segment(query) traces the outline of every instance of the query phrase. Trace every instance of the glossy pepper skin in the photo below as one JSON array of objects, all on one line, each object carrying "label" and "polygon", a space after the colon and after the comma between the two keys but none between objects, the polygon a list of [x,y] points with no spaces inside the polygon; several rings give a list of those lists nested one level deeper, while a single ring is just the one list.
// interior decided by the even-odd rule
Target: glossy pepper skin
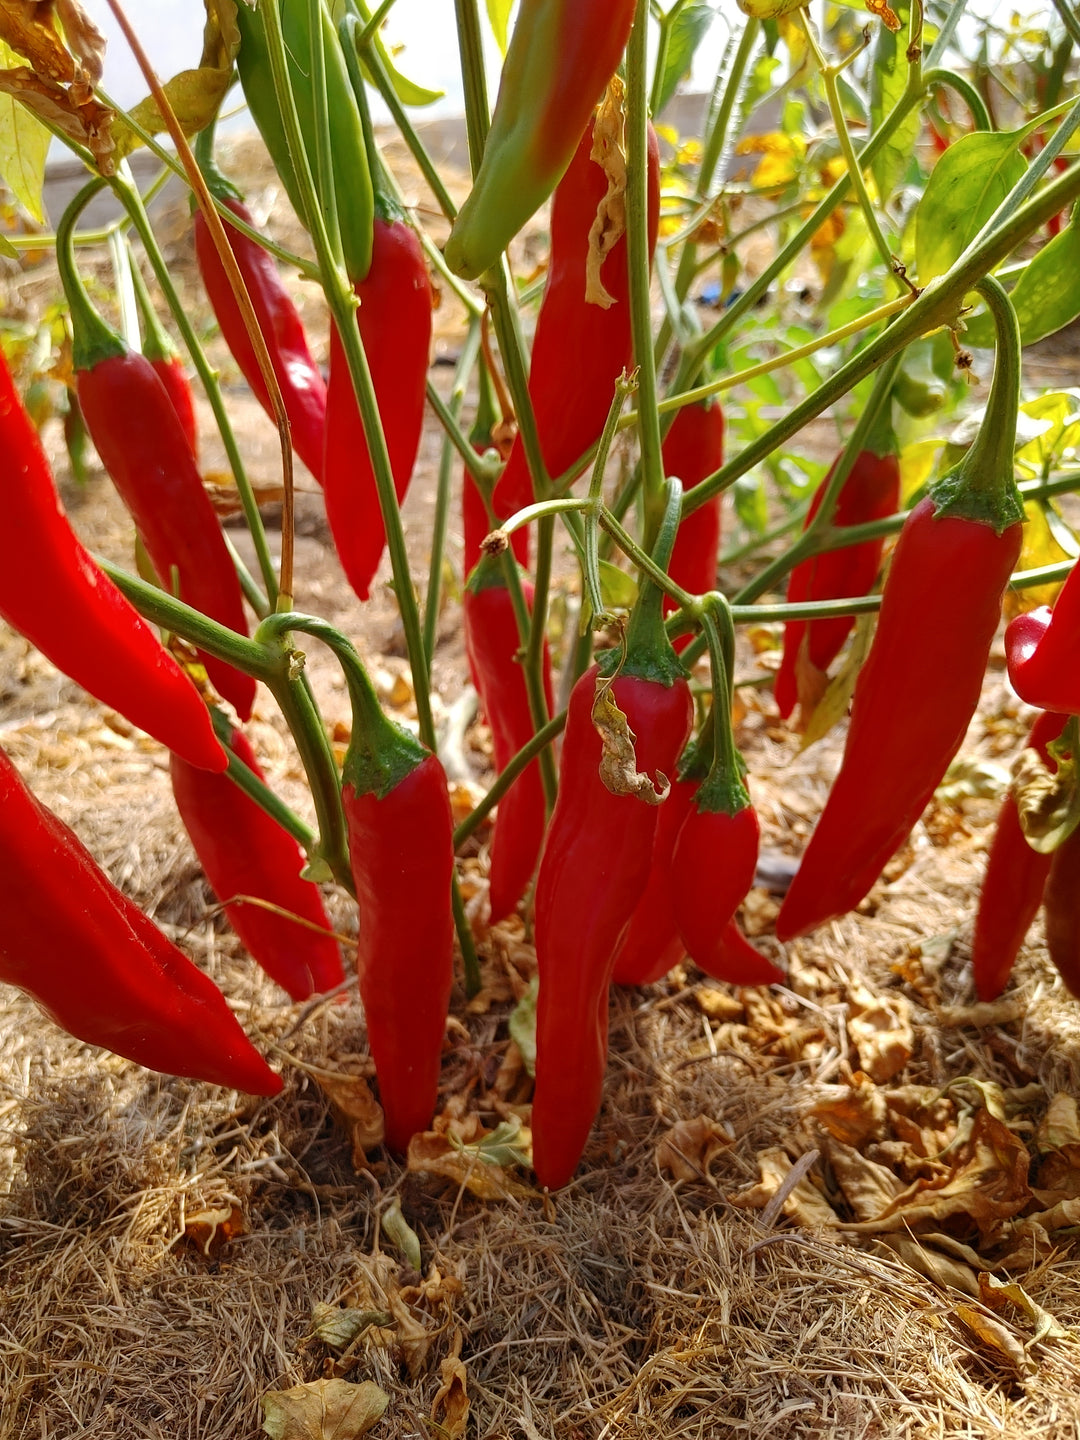
[{"label": "glossy pepper skin", "polygon": [[[212,891],[225,903],[238,894],[260,898],[329,932],[331,928],[317,886],[300,876],[305,859],[295,839],[227,775],[213,776],[197,770],[174,756],[171,761],[171,785],[181,817]],[[224,905],[230,924],[261,968],[297,1001],[329,989],[344,979],[338,945],[329,933],[322,936],[274,911],[242,902]],[[252,747],[241,731],[232,729],[228,748],[260,778],[264,778]]]},{"label": "glossy pepper skin", "polygon": [[[86,424],[102,462],[132,516],[162,585],[172,594],[174,570],[179,581],[177,598],[241,634],[249,633],[239,581],[210,500],[204,488],[189,445],[172,403],[149,362],[136,352],[124,351],[77,370],[78,395]],[[245,720],[251,715],[256,689],[255,680],[212,656],[200,655],[213,684]]]},{"label": "glossy pepper skin", "polygon": [[[555,193],[552,209],[550,265],[532,347],[529,387],[544,464],[553,479],[561,475],[600,438],[620,375],[633,364],[626,238],[624,234],[609,251],[601,269],[601,281],[615,302],[607,308],[585,299],[589,232],[608,187],[604,167],[592,159],[593,125],[582,136],[567,171]],[[501,520],[534,501],[533,483],[520,436],[514,443],[503,474],[495,488],[493,502],[496,514]],[[655,246],[659,212],[659,150],[655,133],[649,128],[649,247]],[[527,564],[527,531],[514,532],[515,554]]]},{"label": "glossy pepper skin", "polygon": [[1050,957],[1070,993],[1080,999],[1080,833],[1074,829],[1052,853],[1043,896],[1046,942]]},{"label": "glossy pepper skin", "polygon": [[[342,249],[348,276],[354,284],[366,277],[371,263],[374,196],[362,121],[338,35],[325,0],[321,6],[323,59],[330,132],[330,152]],[[243,2],[235,7],[241,42],[235,63],[248,106],[298,218],[305,224],[305,212],[275,89],[262,5],[252,8]],[[281,24],[301,133],[312,176],[318,184],[318,127],[312,80],[312,34],[307,0],[280,0]]]},{"label": "glossy pepper skin", "polygon": [[[679,410],[663,442],[664,474],[678,477],[687,490],[722,468],[724,451],[724,417],[719,401],[685,406]],[[680,523],[669,569],[671,578],[692,594],[700,594],[715,588],[722,528],[721,496],[717,495]],[[676,637],[673,645],[680,652],[693,639],[691,634]],[[675,601],[665,597],[665,614],[677,608]]]},{"label": "glossy pepper skin", "polygon": [[978,701],[989,650],[1000,618],[1001,599],[1020,550],[1022,524],[1010,524],[999,534],[988,524],[951,515],[937,516],[934,498],[928,496],[912,511],[901,532],[886,581],[875,638],[855,686],[851,718],[840,770],[777,920],[777,936],[788,940],[854,908],[866,895],[889,859],[904,843],[961,744]]},{"label": "glossy pepper skin", "polygon": [[169,397],[195,460],[198,464],[198,432],[192,390],[182,362],[178,354],[171,357],[151,358],[150,363]]},{"label": "glossy pepper skin", "polygon": [[[265,339],[291,428],[293,450],[317,480],[321,481],[327,399],[326,384],[310,352],[301,318],[281,279],[275,261],[267,251],[239,231],[226,225],[227,235]],[[195,252],[203,284],[229,351],[263,410],[273,419],[273,407],[234,294],[202,214],[197,210],[194,217]],[[251,225],[255,222],[238,197],[225,193],[219,196],[232,212]]]},{"label": "glossy pepper skin", "polygon": [[62,508],[38,434],[20,402],[11,373],[0,354],[0,501],[5,519],[0,531],[0,615],[64,672],[100,700],[198,768],[220,772],[228,762],[196,688],[151,629],[94,562],[72,530]]},{"label": "glossy pepper skin", "polygon": [[359,910],[359,938],[355,961],[385,1120],[385,1140],[390,1150],[404,1152],[412,1135],[429,1127],[437,1100],[441,1056],[452,983],[453,931],[451,888],[454,869],[453,826],[446,775],[440,762],[406,730],[387,719],[355,654],[345,666],[353,710],[353,730],[343,767],[342,800],[347,823],[350,858]]},{"label": "glossy pepper skin", "polygon": [[[420,444],[432,329],[432,291],[422,248],[415,231],[388,208],[375,221],[372,261],[367,279],[355,287],[360,301],[357,319],[378,402],[399,504],[407,492]],[[340,337],[334,327],[331,337],[330,377],[327,406],[323,476],[328,521],[345,575],[359,598],[366,600],[385,545],[385,529],[365,430]]]},{"label": "glossy pepper skin", "polygon": [[264,1095],[278,1094],[283,1084],[249,1042],[216,986],[128,899],[112,885],[71,830],[33,796],[8,758],[0,751],[0,912],[0,979],[29,993],[60,1026],[87,1043],[100,1046],[152,1069]]},{"label": "glossy pepper skin", "polygon": [[672,871],[675,882],[673,905],[680,936],[691,959],[710,975],[715,975],[724,963],[726,928],[754,882],[759,844],[759,826],[754,808],[748,804],[734,814],[699,807],[700,796],[679,831],[672,858]]},{"label": "glossy pepper skin", "polygon": [[1028,703],[1067,714],[1080,714],[1080,578],[1075,567],[1066,580],[1052,610],[1045,606],[1016,616],[1006,630],[1006,651],[1009,679],[1017,694]]},{"label": "glossy pepper skin", "polygon": [[[607,998],[618,939],[647,883],[659,810],[632,795],[614,795],[600,779],[601,739],[591,720],[598,669],[594,665],[578,680],[572,692],[560,763],[559,793],[543,849],[535,894],[535,933],[539,979],[536,1079],[533,1107],[534,1167],[541,1184],[553,1189],[566,1184],[576,1168],[600,1104],[607,1053]],[[624,672],[613,683],[612,692],[634,735],[638,769],[651,777],[672,774],[691,727],[693,704],[684,678],[667,685]]]},{"label": "glossy pepper skin", "polygon": [[[975,990],[980,1001],[994,1000],[1003,991],[1029,927],[1041,903],[1053,856],[1036,851],[1029,845],[1020,824],[1016,803],[1010,792],[1001,805],[984,875],[972,941],[972,962]],[[1050,764],[1047,746],[1061,735],[1067,716],[1046,711],[1035,720],[1026,745],[1039,751],[1045,765]]]},{"label": "glossy pepper skin", "polygon": [[636,6],[633,0],[522,0],[503,68],[496,104],[478,173],[472,189],[454,223],[445,251],[448,266],[465,279],[476,279],[496,262],[511,239],[552,193],[570,164],[590,115],[616,69],[630,34]]},{"label": "glossy pepper skin", "polygon": [[[534,728],[524,671],[519,656],[522,648],[514,608],[498,562],[482,560],[466,588],[463,604],[465,644],[472,675],[491,731],[496,771],[501,772],[512,758],[533,737]],[[534,760],[518,777],[497,806],[490,851],[490,924],[495,924],[514,910],[535,870],[546,829],[546,805],[538,760]],[[549,714],[553,706],[548,649],[545,642],[543,657],[545,690]],[[533,586],[523,581],[526,604],[532,606]]]},{"label": "glossy pepper skin", "polygon": [[[867,595],[879,574],[884,538],[819,554],[795,566],[789,578],[787,596],[789,604]],[[783,657],[775,682],[775,700],[783,718],[790,716],[799,697],[799,660],[824,673],[841,650],[854,624],[853,616],[840,616],[812,621],[794,620],[785,623]],[[833,519],[834,526],[843,527],[865,523],[892,515],[898,507],[900,492],[899,462],[895,453],[876,454],[871,448],[860,451],[842,488]],[[812,499],[804,529],[818,512],[837,462],[833,465]]]}]

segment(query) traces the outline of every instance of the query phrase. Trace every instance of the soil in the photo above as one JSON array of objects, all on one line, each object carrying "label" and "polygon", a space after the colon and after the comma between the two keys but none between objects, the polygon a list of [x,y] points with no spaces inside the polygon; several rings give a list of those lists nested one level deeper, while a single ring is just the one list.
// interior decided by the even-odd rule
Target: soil
[{"label": "soil", "polygon": [[[490,1165],[474,1142],[528,1117],[529,1080],[506,1024],[535,967],[523,922],[484,927],[485,833],[467,848],[462,873],[484,972],[480,997],[454,993],[437,1126],[406,1163],[356,1144],[371,1068],[356,990],[299,1007],[258,974],[216,910],[173,807],[164,752],[87,698],[17,636],[0,626],[0,740],[43,800],[76,829],[114,880],[211,974],[286,1081],[282,1096],[264,1102],[147,1072],[63,1035],[18,991],[0,997],[0,1438],[252,1440],[262,1432],[264,1396],[329,1379],[376,1383],[389,1400],[374,1437],[478,1436],[493,1440],[643,1440],[647,1437],[1075,1436],[1080,1426],[1080,1271],[1073,1244],[1080,1213],[1080,1054],[1075,1007],[1049,964],[1037,922],[1003,999],[975,1007],[968,950],[978,887],[998,805],[1030,717],[1008,689],[997,648],[954,786],[941,794],[859,911],[784,949],[770,934],[784,877],[811,830],[839,756],[843,727],[807,751],[776,715],[767,685],[744,688],[738,738],[750,768],[768,859],[742,913],[747,931],[789,974],[771,993],[718,986],[687,964],[653,987],[612,993],[610,1069],[603,1107],[575,1181],[552,1197],[536,1190],[526,1165]],[[353,598],[333,554],[317,485],[299,477],[296,601],[353,636],[389,707],[410,718],[408,670],[386,565],[367,605]],[[452,521],[434,672],[437,714],[458,783],[475,797],[490,778],[489,736],[471,716],[459,624],[460,538]],[[195,276],[183,205],[166,194],[154,215],[175,277],[220,370],[244,457],[266,494],[277,484],[276,436],[217,340]],[[93,550],[130,566],[131,525],[100,468],[76,486],[54,421],[44,430],[66,507]],[[441,439],[432,419],[404,513],[413,572],[424,595]],[[299,760],[265,692],[251,730],[273,786],[308,814]],[[247,179],[253,210],[284,245],[304,241],[251,143],[238,141],[226,166]],[[348,701],[336,666],[314,645],[307,662],[327,724],[344,734]],[[56,291],[44,265],[8,280],[7,315],[34,322]],[[432,375],[445,392],[462,332],[460,309],[444,291]],[[293,286],[324,361],[326,325],[311,286]],[[200,407],[204,471],[224,470],[207,406]],[[349,1437],[358,1429],[299,1423],[285,1435]],[[327,892],[342,934],[356,933],[350,901]],[[770,661],[744,646],[739,678],[761,677]],[[801,439],[824,456],[836,431],[824,421]],[[410,203],[427,203],[402,156],[394,156]],[[1047,360],[1055,379],[1073,359],[1058,349]],[[569,559],[558,570],[564,600],[574,585]],[[104,253],[83,262],[109,282]]]}]

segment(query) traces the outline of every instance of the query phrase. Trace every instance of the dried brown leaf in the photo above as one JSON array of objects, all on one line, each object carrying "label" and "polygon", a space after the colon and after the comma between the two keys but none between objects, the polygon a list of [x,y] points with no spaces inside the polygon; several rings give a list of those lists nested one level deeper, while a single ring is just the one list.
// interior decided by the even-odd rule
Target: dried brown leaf
[{"label": "dried brown leaf", "polygon": [[885,1095],[863,1071],[856,1071],[848,1085],[822,1086],[825,1093],[813,1105],[809,1113],[836,1139],[848,1145],[859,1146],[869,1139],[883,1136],[886,1130],[887,1112]]},{"label": "dried brown leaf", "polygon": [[740,998],[710,986],[701,986],[696,989],[693,998],[704,1015],[713,1020],[732,1021],[741,1018],[744,1013],[744,1006]]},{"label": "dried brown leaf", "polygon": [[460,1358],[463,1336],[458,1328],[454,1333],[449,1356],[440,1363],[441,1384],[432,1402],[431,1420],[440,1426],[441,1433],[451,1440],[459,1440],[466,1432],[470,1403],[467,1393],[467,1374],[465,1366]]},{"label": "dried brown leaf", "polygon": [[990,1274],[982,1271],[979,1275],[979,1298],[988,1308],[999,1311],[1011,1306],[1020,1309],[1033,1326],[1032,1344],[1047,1339],[1060,1339],[1069,1335],[1070,1331],[1059,1323],[1049,1312],[1034,1302],[1016,1281],[1000,1281]]},{"label": "dried brown leaf", "polygon": [[[793,1169],[793,1165],[786,1153],[777,1146],[761,1152],[756,1156],[761,1174],[761,1181],[750,1189],[729,1197],[729,1203],[738,1208],[765,1209],[779,1192]],[[782,1211],[800,1227],[815,1229],[824,1227],[833,1228],[840,1222],[828,1202],[804,1175],[784,1199]]]},{"label": "dried brown leaf", "polygon": [[932,1247],[923,1245],[909,1235],[890,1234],[881,1236],[881,1241],[908,1266],[944,1289],[954,1289],[975,1299],[979,1298],[979,1286],[975,1270],[968,1264],[943,1254]]},{"label": "dried brown leaf", "polygon": [[185,1215],[184,1236],[199,1248],[205,1256],[215,1255],[232,1240],[247,1233],[248,1229],[245,1217],[240,1207],[235,1204],[218,1208],[207,1208]]},{"label": "dried brown leaf", "polygon": [[353,1384],[340,1379],[327,1379],[296,1386],[289,1390],[268,1392],[261,1401],[264,1412],[263,1431],[274,1440],[355,1440],[369,1432],[382,1417],[389,1405],[389,1395],[372,1382]]},{"label": "dried brown leaf", "polygon": [[903,1069],[911,1057],[914,1041],[909,1002],[903,995],[894,993],[886,997],[877,997],[866,986],[856,985],[849,995],[850,1013],[848,1020],[848,1033],[858,1052],[861,1069],[879,1084],[886,1082]]},{"label": "dried brown leaf", "polygon": [[730,1147],[733,1139],[722,1126],[704,1114],[681,1121],[668,1130],[657,1146],[656,1157],[659,1168],[670,1173],[675,1180],[693,1180],[708,1172],[710,1164],[720,1151]]},{"label": "dried brown leaf", "polygon": [[346,1349],[366,1330],[372,1327],[386,1328],[393,1325],[393,1316],[385,1310],[364,1310],[319,1302],[312,1307],[312,1336],[332,1349]]},{"label": "dried brown leaf", "polygon": [[473,1194],[484,1200],[502,1200],[525,1197],[534,1193],[530,1188],[513,1178],[500,1166],[487,1163],[474,1153],[467,1153],[453,1144],[446,1134],[432,1131],[414,1135],[410,1141],[407,1156],[407,1169],[412,1172],[438,1175],[464,1186]]},{"label": "dried brown leaf", "polygon": [[903,1183],[893,1171],[863,1156],[855,1149],[834,1138],[830,1138],[826,1144],[826,1152],[837,1181],[857,1220],[873,1220],[881,1215],[904,1188]]},{"label": "dried brown leaf", "polygon": [[318,1070],[315,1074],[316,1081],[329,1100],[336,1114],[349,1135],[352,1146],[352,1164],[358,1172],[367,1169],[366,1153],[382,1144],[385,1134],[383,1112],[364,1076]]},{"label": "dried brown leaf", "polygon": [[980,1344],[993,1352],[999,1360],[1004,1360],[1019,1376],[1029,1373],[1035,1368],[1029,1359],[1022,1343],[1006,1326],[976,1306],[962,1304],[955,1307],[955,1314]]},{"label": "dried brown leaf", "polygon": [[656,783],[646,774],[638,770],[634,743],[635,737],[627,722],[627,718],[616,703],[612,689],[614,677],[598,678],[592,712],[592,722],[601,739],[602,747],[599,775],[605,787],[615,795],[634,797],[650,805],[658,805],[666,799],[671,788],[668,778],[657,771]]}]

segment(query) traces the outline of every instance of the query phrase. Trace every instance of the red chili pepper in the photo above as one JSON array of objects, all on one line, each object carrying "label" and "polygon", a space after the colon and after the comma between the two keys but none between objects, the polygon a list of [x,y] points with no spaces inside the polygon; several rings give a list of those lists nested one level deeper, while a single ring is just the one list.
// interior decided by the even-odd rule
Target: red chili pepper
[{"label": "red chili pepper", "polygon": [[[463,610],[466,651],[474,680],[491,731],[496,769],[500,774],[510,760],[535,734],[524,671],[520,662],[521,641],[511,597],[502,576],[500,561],[482,560],[466,587]],[[495,924],[514,910],[535,870],[546,828],[546,806],[538,759],[533,761],[517,778],[498,804],[491,844],[490,879],[490,924]],[[550,664],[546,642],[543,657],[545,689],[549,713],[552,707]],[[532,609],[533,587],[523,581],[526,604]]]},{"label": "red chili pepper", "polygon": [[673,851],[674,911],[682,939],[690,958],[709,974],[715,975],[724,963],[726,928],[754,882],[758,854],[759,828],[755,811],[749,802],[733,814],[723,809],[702,808],[717,802],[703,792],[707,788],[704,782],[680,831]]},{"label": "red chili pepper", "polygon": [[852,712],[841,768],[776,922],[778,937],[788,940],[854,908],[865,896],[889,859],[904,843],[961,744],[978,701],[990,646],[999,622],[1002,596],[1019,554],[1022,526],[1017,521],[997,534],[991,524],[949,513],[939,514],[933,498],[926,498],[914,509],[903,527],[888,573],[875,638],[855,687]]},{"label": "red chili pepper", "polygon": [[[130,349],[93,309],[74,263],[72,236],[81,201],[78,196],[57,229],[57,258],[71,314],[74,364],[79,399],[86,425],[101,459],[131,515],[163,587],[189,605],[240,634],[248,634],[240,584],[223,535],[172,402],[148,361]],[[227,664],[199,652],[212,683],[245,720],[250,716],[256,692],[256,681]]]},{"label": "red chili pepper", "polygon": [[[380,199],[375,222],[372,262],[367,277],[355,286],[360,302],[357,319],[374,385],[399,503],[405,498],[420,444],[432,328],[432,292],[423,251],[415,231]],[[335,327],[332,332],[323,475],[328,520],[343,569],[357,596],[366,601],[385,543],[385,531],[369,449],[344,350]]]},{"label": "red chili pepper", "polygon": [[551,194],[573,160],[574,150],[592,110],[615,71],[631,31],[636,5],[632,0],[522,0],[505,60],[494,113],[474,186],[456,218],[445,250],[448,266],[466,279],[475,279],[496,262],[502,249]]},{"label": "red chili pepper", "polygon": [[192,390],[180,357],[158,317],[137,264],[132,264],[130,269],[143,326],[142,354],[150,363],[168,394],[182,426],[193,455],[198,464],[198,431]]},{"label": "red chili pepper", "polygon": [[[719,401],[684,406],[679,411],[663,442],[663,462],[666,475],[677,476],[688,490],[722,467],[724,450],[724,418]],[[669,570],[671,579],[695,595],[715,588],[721,535],[721,496],[717,495],[680,523]],[[675,651],[681,651],[693,638],[690,633],[674,640]],[[665,597],[665,614],[677,608],[674,600]]]},{"label": "red chili pepper", "polygon": [[748,941],[733,919],[725,927],[709,956],[709,967],[700,960],[695,962],[711,978],[739,986],[758,987],[785,982],[787,976]]},{"label": "red chili pepper", "polygon": [[[817,555],[795,566],[789,578],[787,594],[788,603],[850,598],[868,593],[879,573],[884,540],[880,538]],[[776,678],[774,696],[782,717],[789,717],[800,697],[800,673],[806,665],[823,674],[841,650],[855,622],[850,615],[810,621],[794,620],[785,623],[782,662]],[[899,461],[892,450],[880,454],[867,447],[858,454],[842,488],[832,523],[839,528],[886,518],[897,510],[900,492]],[[836,461],[815,493],[804,526],[805,530],[819,509],[835,467]]]},{"label": "red chili pepper", "polygon": [[[300,876],[305,860],[296,840],[228,776],[210,776],[173,757],[171,764],[172,785],[179,812],[214,895],[226,902],[238,895],[265,900],[327,932],[331,929],[317,886]],[[224,905],[230,923],[257,964],[297,1001],[331,988],[344,979],[339,949],[329,932],[322,935],[276,911],[241,902]],[[240,730],[232,729],[228,741],[232,753],[261,780],[264,776],[249,742]]]},{"label": "red chili pepper", "polygon": [[1080,576],[1075,568],[1069,574],[1052,611],[1046,605],[1017,616],[1007,626],[1005,641],[1009,679],[1017,694],[1028,703],[1067,714],[1080,714]]},{"label": "red chili pepper", "polygon": [[[982,884],[972,943],[973,978],[979,1000],[993,1000],[1003,991],[1029,927],[1039,907],[1051,867],[1052,854],[1042,854],[1030,846],[1021,827],[1015,800],[1010,792],[1001,805]],[[1044,712],[1036,719],[1026,745],[1038,751],[1047,767],[1050,763],[1047,746],[1061,735],[1067,716]]]},{"label": "red chili pepper", "polygon": [[0,979],[29,993],[60,1026],[87,1043],[101,1046],[149,1068],[263,1095],[278,1094],[283,1084],[249,1042],[216,986],[161,933],[102,873],[75,834],[33,796],[8,758],[0,751],[0,938]]},{"label": "red chili pepper", "polygon": [[[267,250],[227,223],[224,228],[265,340],[290,425],[293,450],[321,483],[327,401],[326,384],[311,354],[300,316],[280,277],[275,260]],[[197,209],[194,216],[195,248],[200,274],[226,344],[256,399],[273,421],[273,406],[234,292],[202,213]],[[239,218],[254,227],[256,223],[242,202],[242,196],[213,164],[212,155],[200,150],[200,164],[213,194]]]},{"label": "red chili pepper", "polygon": [[453,940],[451,889],[454,865],[453,826],[445,772],[438,759],[384,715],[358,658],[345,666],[353,707],[353,732],[343,769],[343,799],[360,920],[357,962],[360,990],[385,1118],[386,1143],[391,1150],[404,1152],[412,1135],[430,1125],[437,1099],[440,1063],[452,982]]},{"label": "red chili pepper", "polygon": [[[600,439],[620,375],[633,363],[626,237],[618,239],[603,262],[600,278],[615,302],[608,307],[586,300],[586,275],[590,231],[608,187],[604,165],[592,159],[594,125],[589,125],[553,198],[549,271],[532,347],[529,387],[544,464],[550,476],[556,479]],[[492,498],[497,516],[503,519],[534,501],[533,485],[522,441],[518,436]],[[659,211],[659,151],[655,133],[649,128],[649,253],[655,245]],[[520,561],[528,563],[527,539],[514,547]]]},{"label": "red chili pepper", "polygon": [[10,371],[0,354],[0,502],[5,520],[0,530],[0,614],[66,674],[101,701],[196,766],[221,772],[227,757],[214,735],[208,712],[193,684],[150,628],[93,561],[72,530],[63,511],[38,435],[19,400]]},{"label": "red chili pepper", "polygon": [[1080,999],[1080,831],[1074,829],[1052,853],[1043,896],[1046,941],[1050,957],[1071,994]]}]

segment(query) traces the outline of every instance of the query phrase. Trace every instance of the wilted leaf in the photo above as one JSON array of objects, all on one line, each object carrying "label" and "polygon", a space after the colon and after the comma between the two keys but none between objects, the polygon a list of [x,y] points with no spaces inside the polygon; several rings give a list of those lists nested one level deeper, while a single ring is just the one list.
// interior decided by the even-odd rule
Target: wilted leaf
[{"label": "wilted leaf", "polygon": [[366,1079],[361,1076],[320,1070],[314,1073],[316,1081],[327,1097],[350,1136],[353,1166],[358,1172],[367,1169],[366,1152],[377,1148],[384,1140],[384,1115]]},{"label": "wilted leaf", "polygon": [[456,1145],[444,1134],[431,1130],[411,1137],[407,1154],[407,1169],[413,1172],[439,1175],[467,1188],[472,1193],[483,1200],[499,1200],[525,1197],[535,1192],[509,1175],[499,1166],[485,1163],[460,1144]]},{"label": "wilted leaf", "polygon": [[441,1384],[432,1402],[431,1420],[440,1426],[440,1433],[450,1440],[459,1440],[466,1432],[470,1403],[467,1393],[467,1374],[465,1366],[460,1358],[462,1343],[462,1331],[455,1330],[449,1356],[440,1363]]},{"label": "wilted leaf", "polygon": [[941,806],[957,806],[965,799],[971,798],[1002,799],[1009,788],[1010,774],[1005,767],[975,755],[965,754],[958,757],[952,761],[934,794],[934,801]]},{"label": "wilted leaf", "polygon": [[247,1233],[247,1225],[242,1209],[235,1204],[218,1208],[208,1208],[185,1214],[184,1235],[208,1257],[218,1252],[233,1239]]},{"label": "wilted leaf", "polygon": [[274,1440],[355,1440],[368,1433],[382,1417],[389,1405],[389,1395],[373,1383],[352,1384],[340,1379],[328,1379],[297,1386],[289,1390],[268,1392],[261,1401],[264,1412],[263,1431]]},{"label": "wilted leaf", "polygon": [[318,1302],[312,1306],[312,1335],[330,1348],[345,1350],[366,1330],[372,1327],[386,1328],[394,1325],[393,1316],[385,1311],[365,1310]]},{"label": "wilted leaf", "polygon": [[[777,1146],[758,1153],[757,1158],[762,1180],[750,1189],[729,1197],[729,1203],[738,1208],[765,1209],[781,1191],[792,1172],[793,1166],[786,1153]],[[803,1175],[786,1196],[782,1206],[783,1213],[804,1228],[835,1227],[840,1221],[826,1200],[808,1179]]]},{"label": "wilted leaf", "polygon": [[[216,114],[232,82],[234,60],[240,46],[240,34],[236,19],[236,0],[203,0],[206,12],[202,51],[199,66],[179,73],[164,83],[163,88],[169,103],[184,133],[189,136],[204,128]],[[154,97],[148,96],[131,111],[134,121],[154,135],[166,127]],[[142,143],[135,131],[126,126],[120,144],[121,153],[126,155]]]},{"label": "wilted leaf", "polygon": [[1069,1335],[1070,1331],[1059,1323],[1051,1314],[1032,1300],[1016,1281],[1000,1281],[987,1272],[980,1272],[979,1277],[979,1299],[989,1308],[1000,1311],[1009,1304],[1021,1310],[1033,1326],[1032,1344],[1047,1339],[1058,1339]]},{"label": "wilted leaf", "polygon": [[511,1038],[517,1043],[525,1069],[529,1075],[535,1077],[536,1051],[536,1011],[539,989],[539,977],[534,977],[509,1016],[508,1027]]},{"label": "wilted leaf", "polygon": [[979,1288],[975,1270],[963,1262],[942,1254],[932,1247],[923,1245],[907,1235],[889,1234],[881,1236],[881,1241],[914,1271],[944,1288],[951,1288],[977,1299],[979,1294]]},{"label": "wilted leaf", "polygon": [[722,1021],[736,1021],[744,1015],[744,1005],[741,999],[737,996],[710,986],[699,986],[695,991],[693,997],[702,1013],[710,1019]]},{"label": "wilted leaf", "polygon": [[818,702],[806,719],[800,748],[804,750],[821,739],[841,720],[846,716],[859,672],[870,649],[876,625],[876,616],[871,612],[856,617],[850,646],[835,677],[831,680]]},{"label": "wilted leaf", "polygon": [[1023,1017],[1027,1008],[1024,1001],[1016,997],[1010,997],[1001,1000],[964,1006],[941,1006],[936,1009],[935,1016],[940,1025],[946,1027],[968,1027],[981,1029],[1009,1024]]},{"label": "wilted leaf", "polygon": [[[115,167],[111,129],[113,112],[93,99],[92,88],[100,80],[105,41],[76,0],[57,0],[56,5],[5,4],[0,13],[0,61],[9,67],[0,71],[0,92],[22,101],[22,106],[48,122],[70,138],[89,147],[103,174],[110,175]],[[40,219],[40,188],[35,177],[37,148],[48,141],[33,133],[20,106],[8,111],[6,106],[0,108],[0,169],[28,209]],[[10,65],[13,51],[29,63],[24,66]],[[66,47],[54,22],[57,17],[65,27]],[[18,180],[24,193],[15,189]]]},{"label": "wilted leaf", "polygon": [[683,1120],[668,1130],[657,1146],[656,1158],[659,1169],[670,1173],[675,1180],[691,1181],[707,1174],[712,1161],[721,1151],[730,1147],[733,1139],[724,1127],[704,1114],[691,1119]]},{"label": "wilted leaf", "polygon": [[1019,1375],[1027,1374],[1035,1368],[1028,1358],[1023,1345],[1007,1327],[975,1306],[963,1304],[956,1306],[954,1312],[975,1338],[984,1346],[994,1352],[999,1359],[1004,1359]]},{"label": "wilted leaf", "polygon": [[914,1036],[910,1016],[910,1004],[903,995],[894,992],[886,998],[879,998],[863,986],[857,985],[850,991],[849,1002],[851,1009],[848,1021],[848,1033],[858,1052],[861,1069],[876,1082],[884,1083],[904,1068],[911,1056],[914,1046]]},{"label": "wilted leaf", "polygon": [[396,1195],[389,1207],[381,1215],[381,1229],[404,1255],[413,1270],[420,1271],[422,1267],[422,1257],[419,1237],[405,1219],[399,1200]]},{"label": "wilted leaf", "polygon": [[832,1138],[827,1145],[827,1154],[838,1184],[857,1220],[871,1220],[880,1216],[903,1189],[903,1183],[893,1171],[865,1157],[852,1147]]},{"label": "wilted leaf", "polygon": [[599,775],[606,788],[616,795],[632,796],[650,805],[659,805],[668,795],[671,787],[667,777],[657,772],[658,785],[645,773],[638,771],[634,743],[635,737],[628,724],[626,716],[617,705],[612,690],[613,678],[598,677],[592,712],[592,723],[600,736],[603,747]]},{"label": "wilted leaf", "polygon": [[825,1094],[812,1105],[810,1113],[834,1138],[848,1145],[857,1146],[872,1138],[878,1138],[884,1134],[887,1117],[885,1096],[862,1071],[856,1071],[849,1085],[824,1086]]},{"label": "wilted leaf", "polygon": [[531,1163],[531,1133],[523,1126],[519,1116],[514,1115],[498,1124],[494,1130],[485,1133],[476,1141],[465,1143],[450,1135],[452,1143],[456,1143],[465,1157],[474,1158],[489,1166],[504,1167],[516,1165],[526,1166]]},{"label": "wilted leaf", "polygon": [[1046,1112],[1037,1130],[1036,1143],[1039,1150],[1044,1153],[1073,1146],[1080,1146],[1080,1108],[1075,1097],[1065,1092],[1057,1092],[1051,1099]]}]

